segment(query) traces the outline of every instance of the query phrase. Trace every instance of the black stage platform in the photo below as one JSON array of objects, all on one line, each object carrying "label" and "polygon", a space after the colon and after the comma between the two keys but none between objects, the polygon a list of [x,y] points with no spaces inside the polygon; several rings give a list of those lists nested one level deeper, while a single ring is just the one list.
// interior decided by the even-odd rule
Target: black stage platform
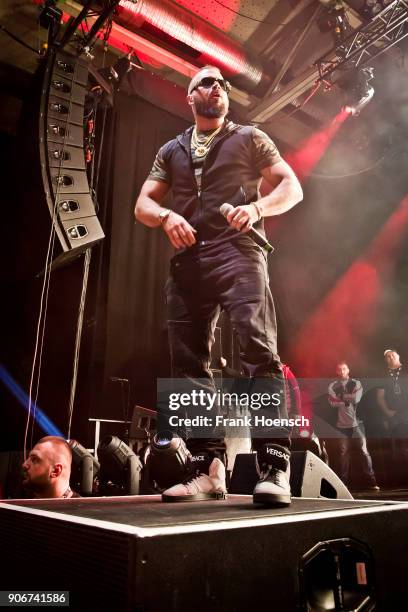
[{"label": "black stage platform", "polygon": [[234,611],[256,609],[257,605],[266,604],[266,609],[278,612],[302,610],[302,591],[299,580],[299,570],[301,557],[319,542],[342,538],[352,538],[367,545],[372,556],[376,607],[358,608],[362,610],[404,610],[406,602],[405,562],[408,540],[408,503],[361,500],[336,500],[295,498],[289,508],[273,509],[254,507],[251,496],[231,495],[224,501],[163,504],[159,496],[147,496],[53,500],[10,500],[0,504],[0,535],[2,558],[7,560],[6,576],[0,589],[70,590],[72,609],[131,610],[151,612],[166,611]]}]

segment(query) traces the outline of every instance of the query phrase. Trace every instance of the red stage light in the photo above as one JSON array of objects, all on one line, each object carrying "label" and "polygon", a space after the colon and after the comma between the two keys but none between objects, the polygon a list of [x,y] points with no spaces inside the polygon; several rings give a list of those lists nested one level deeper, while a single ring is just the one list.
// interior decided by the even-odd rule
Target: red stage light
[{"label": "red stage light", "polygon": [[342,109],[332,121],[322,129],[314,134],[301,144],[298,150],[286,156],[286,160],[294,170],[301,181],[306,179],[320,160],[329,146],[339,129],[350,114],[346,109]]},{"label": "red stage light", "polygon": [[356,366],[364,367],[369,356],[365,352],[366,343],[372,336],[375,330],[387,288],[392,281],[397,254],[408,229],[408,196],[406,196],[397,209],[390,217],[364,254],[354,262],[320,304],[312,315],[305,323],[298,336],[290,361],[302,377],[312,377],[331,376],[334,365],[338,359],[345,358]]},{"label": "red stage light", "polygon": [[349,106],[344,106],[342,110],[348,115],[354,115],[355,113],[355,109],[353,107]]},{"label": "red stage light", "polygon": [[[293,169],[301,182],[306,180],[322,157],[345,120],[351,115],[343,108],[334,118],[331,122],[318,132],[314,134],[303,142],[297,151],[284,156],[285,159]],[[271,217],[266,219],[266,228],[269,237],[276,232],[281,222],[281,217]],[[263,196],[271,192],[271,188],[264,180],[261,184],[261,193]]]}]

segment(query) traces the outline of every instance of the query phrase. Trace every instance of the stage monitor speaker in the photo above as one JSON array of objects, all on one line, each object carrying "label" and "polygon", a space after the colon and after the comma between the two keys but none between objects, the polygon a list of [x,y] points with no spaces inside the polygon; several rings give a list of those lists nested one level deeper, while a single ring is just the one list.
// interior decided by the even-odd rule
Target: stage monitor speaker
[{"label": "stage monitor speaker", "polygon": [[134,445],[136,444],[138,450],[145,444],[148,442],[149,438],[153,437],[156,432],[157,426],[157,412],[154,410],[148,409],[141,406],[135,405],[133,411],[130,427],[129,438],[132,443],[133,450],[135,450]]},{"label": "stage monitor speaker", "polygon": [[365,543],[349,537],[336,539],[319,542],[302,556],[299,568],[299,574],[300,592],[304,610],[316,612],[327,610],[350,612],[355,611],[368,612],[376,609],[374,561],[372,551]]},{"label": "stage monitor speaker", "polygon": [[[17,159],[17,180],[21,176],[17,187],[22,203],[27,211],[25,217],[26,235],[33,250],[36,245],[43,252],[53,226],[61,248],[55,251],[54,267],[71,260],[104,238],[104,234],[96,214],[93,194],[89,184],[85,159],[84,140],[87,118],[85,108],[88,79],[88,60],[76,56],[65,51],[51,49],[42,62],[34,78],[31,95],[25,104],[19,134],[19,155]],[[41,212],[42,207],[49,210],[47,216]],[[18,169],[19,164],[25,168]]]},{"label": "stage monitor speaker", "polygon": [[[353,499],[352,495],[344,484],[331,468],[310,451],[291,451],[291,473],[290,480],[292,495],[298,497],[340,499]],[[237,454],[230,482],[229,492],[236,494],[251,494],[259,478],[256,466],[256,453]]]}]

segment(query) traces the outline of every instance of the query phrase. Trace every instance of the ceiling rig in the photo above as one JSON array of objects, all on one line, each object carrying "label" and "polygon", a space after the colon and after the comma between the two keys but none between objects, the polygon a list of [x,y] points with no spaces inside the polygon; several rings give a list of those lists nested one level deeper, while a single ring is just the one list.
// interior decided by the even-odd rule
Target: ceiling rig
[{"label": "ceiling rig", "polygon": [[315,64],[319,72],[318,81],[328,81],[330,76],[337,70],[358,68],[377,57],[402,40],[408,35],[408,0],[395,0],[373,17],[370,21],[359,28],[333,50],[318,59]]}]

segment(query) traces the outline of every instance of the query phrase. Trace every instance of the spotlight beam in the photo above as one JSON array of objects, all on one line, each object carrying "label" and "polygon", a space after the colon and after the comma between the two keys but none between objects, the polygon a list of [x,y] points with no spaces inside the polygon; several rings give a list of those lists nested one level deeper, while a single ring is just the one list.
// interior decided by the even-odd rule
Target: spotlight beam
[{"label": "spotlight beam", "polygon": [[323,298],[314,311],[304,323],[294,343],[291,360],[304,377],[330,375],[329,366],[341,355],[347,355],[350,360],[356,364],[365,365],[367,344],[378,326],[378,319],[384,304],[384,296],[394,274],[397,258],[408,232],[408,196],[406,196],[385,223],[380,231],[360,256],[350,266],[338,280],[335,285]]},{"label": "spotlight beam", "polygon": [[334,119],[320,130],[314,134],[301,144],[297,150],[286,156],[286,160],[295,171],[301,182],[305,181],[321,159],[344,122],[351,113],[343,108]]},{"label": "spotlight beam", "polygon": [[[12,394],[24,408],[28,411],[29,402],[29,398],[27,394],[1,364],[0,366],[0,379]],[[63,433],[56,426],[45,414],[39,407],[32,403],[32,413],[38,426],[48,435],[52,435],[62,437],[64,437]]]}]

